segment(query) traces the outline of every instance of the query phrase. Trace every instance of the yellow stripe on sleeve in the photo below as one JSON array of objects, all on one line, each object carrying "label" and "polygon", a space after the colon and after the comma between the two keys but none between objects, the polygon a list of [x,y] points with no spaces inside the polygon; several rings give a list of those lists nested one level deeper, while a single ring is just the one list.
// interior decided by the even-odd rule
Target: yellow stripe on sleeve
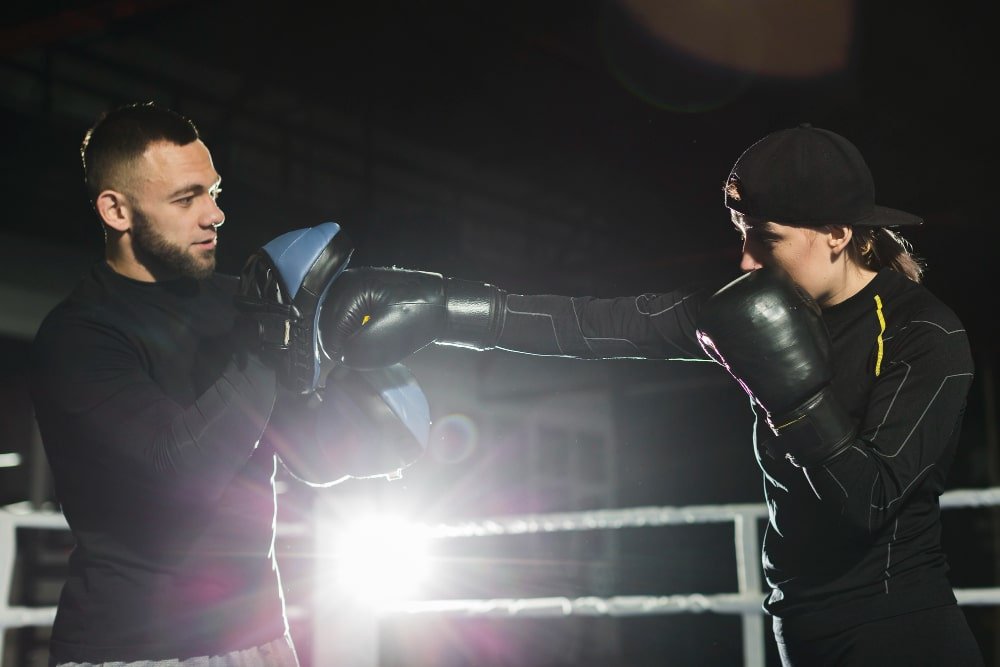
[{"label": "yellow stripe on sleeve", "polygon": [[874,298],[876,305],[876,313],[880,326],[880,330],[877,339],[877,345],[878,349],[875,367],[875,375],[876,377],[880,375],[881,365],[883,357],[883,340],[882,335],[885,331],[885,321],[882,309],[882,303],[879,295],[875,295]]}]

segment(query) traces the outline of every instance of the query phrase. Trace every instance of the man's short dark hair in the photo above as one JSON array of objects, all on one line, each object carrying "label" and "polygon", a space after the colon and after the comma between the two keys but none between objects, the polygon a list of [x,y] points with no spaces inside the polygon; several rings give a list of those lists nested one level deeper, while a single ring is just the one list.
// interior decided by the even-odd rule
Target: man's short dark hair
[{"label": "man's short dark hair", "polygon": [[199,139],[198,130],[191,120],[172,110],[158,106],[153,101],[125,105],[103,113],[85,135],[80,150],[86,186],[92,203],[96,202],[97,196],[105,189],[128,190],[135,163],[152,143],[163,141],[182,146]]}]

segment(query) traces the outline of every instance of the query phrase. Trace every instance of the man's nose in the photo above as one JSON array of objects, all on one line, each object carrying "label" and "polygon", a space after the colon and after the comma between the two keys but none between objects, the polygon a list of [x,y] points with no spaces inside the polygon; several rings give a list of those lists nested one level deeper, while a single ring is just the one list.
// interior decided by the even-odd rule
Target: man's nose
[{"label": "man's nose", "polygon": [[210,207],[206,215],[205,221],[207,225],[217,229],[223,225],[225,221],[225,215],[221,208],[213,198],[209,205]]}]

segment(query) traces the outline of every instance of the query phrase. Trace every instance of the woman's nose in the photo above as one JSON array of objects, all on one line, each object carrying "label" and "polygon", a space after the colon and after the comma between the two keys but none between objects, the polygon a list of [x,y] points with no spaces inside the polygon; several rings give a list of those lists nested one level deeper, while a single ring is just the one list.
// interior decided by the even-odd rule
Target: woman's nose
[{"label": "woman's nose", "polygon": [[748,243],[744,242],[740,262],[740,269],[745,272],[762,268],[762,264],[756,259],[748,247]]}]

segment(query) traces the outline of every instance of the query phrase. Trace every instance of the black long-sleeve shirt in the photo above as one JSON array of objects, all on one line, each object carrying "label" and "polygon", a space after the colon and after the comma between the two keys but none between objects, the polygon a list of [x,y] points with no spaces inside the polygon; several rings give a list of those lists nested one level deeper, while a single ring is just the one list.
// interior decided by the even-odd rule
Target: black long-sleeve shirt
[{"label": "black long-sleeve shirt", "polygon": [[103,262],[96,265],[74,292],[46,317],[33,342],[31,388],[36,416],[53,474],[56,494],[76,541],[53,629],[50,653],[59,660],[93,662],[175,658],[228,652],[280,638],[287,630],[273,545],[276,506],[273,485],[277,457],[267,444],[258,445],[276,399],[275,373],[253,355],[234,354],[235,278],[218,275],[204,281],[137,282],[117,274]]},{"label": "black long-sleeve shirt", "polygon": [[[955,602],[940,541],[939,501],[957,445],[967,395],[973,378],[973,363],[965,330],[954,312],[921,285],[885,268],[857,295],[822,312],[833,341],[833,392],[859,424],[857,439],[847,451],[820,468],[803,469],[770,456],[765,445],[771,434],[759,413],[754,435],[756,457],[762,473],[769,520],[763,544],[763,566],[771,591],[763,606],[782,621],[784,632],[807,638],[868,620]],[[509,295],[497,347],[524,353],[592,358],[706,358],[695,339],[697,309],[710,291],[691,289],[662,294],[608,299]]]}]

